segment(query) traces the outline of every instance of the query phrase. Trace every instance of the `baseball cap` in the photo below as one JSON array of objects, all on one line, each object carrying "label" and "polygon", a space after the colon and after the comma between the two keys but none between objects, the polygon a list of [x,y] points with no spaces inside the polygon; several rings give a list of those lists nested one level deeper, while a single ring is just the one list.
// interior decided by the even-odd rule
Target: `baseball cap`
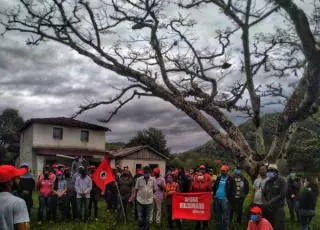
[{"label": "baseball cap", "polygon": [[22,168],[18,169],[15,167],[11,165],[1,165],[0,168],[0,183],[2,183],[7,182],[16,177],[21,176],[27,173],[27,172],[26,168]]},{"label": "baseball cap", "polygon": [[229,166],[227,165],[222,165],[220,169],[220,171],[229,171]]},{"label": "baseball cap", "polygon": [[278,166],[275,164],[271,164],[268,166],[268,170],[270,170],[279,171]]},{"label": "baseball cap", "polygon": [[153,172],[156,174],[160,174],[160,168],[154,168]]},{"label": "baseball cap", "polygon": [[60,169],[59,171],[57,171],[56,175],[63,175],[63,173]]},{"label": "baseball cap", "polygon": [[200,167],[198,168],[202,169],[206,169],[206,166],[204,165],[200,165]]},{"label": "baseball cap", "polygon": [[251,213],[261,215],[262,213],[262,209],[260,207],[256,206],[255,206],[251,208],[250,211]]},{"label": "baseball cap", "polygon": [[29,163],[28,162],[24,162],[20,165],[20,169],[21,167],[25,167],[29,168]]}]

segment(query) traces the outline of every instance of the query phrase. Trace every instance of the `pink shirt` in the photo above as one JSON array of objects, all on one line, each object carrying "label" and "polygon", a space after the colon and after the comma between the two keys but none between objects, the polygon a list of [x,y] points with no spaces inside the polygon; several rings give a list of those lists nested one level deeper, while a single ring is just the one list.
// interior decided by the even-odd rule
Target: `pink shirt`
[{"label": "pink shirt", "polygon": [[267,219],[263,218],[261,218],[260,222],[258,224],[252,221],[249,221],[249,222],[247,230],[273,230],[273,227],[272,226]]},{"label": "pink shirt", "polygon": [[39,183],[39,188],[40,196],[47,197],[49,197],[50,196],[52,191],[52,187],[53,183],[49,180],[41,179]]}]

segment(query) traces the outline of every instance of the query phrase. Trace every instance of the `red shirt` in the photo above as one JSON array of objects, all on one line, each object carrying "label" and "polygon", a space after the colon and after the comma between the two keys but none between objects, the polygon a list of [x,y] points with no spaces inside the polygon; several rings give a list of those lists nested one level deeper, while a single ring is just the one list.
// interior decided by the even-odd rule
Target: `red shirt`
[{"label": "red shirt", "polygon": [[199,181],[196,176],[195,179],[192,184],[191,189],[192,192],[210,192],[212,191],[212,187],[210,182],[208,182],[204,177],[204,180],[203,181]]},{"label": "red shirt", "polygon": [[267,219],[263,218],[261,218],[259,222],[260,223],[256,223],[252,221],[249,221],[248,227],[247,230],[273,230],[272,226]]},{"label": "red shirt", "polygon": [[39,188],[40,196],[47,197],[49,197],[51,195],[52,191],[52,187],[53,183],[52,184],[51,180],[47,179],[41,179],[39,182]]}]

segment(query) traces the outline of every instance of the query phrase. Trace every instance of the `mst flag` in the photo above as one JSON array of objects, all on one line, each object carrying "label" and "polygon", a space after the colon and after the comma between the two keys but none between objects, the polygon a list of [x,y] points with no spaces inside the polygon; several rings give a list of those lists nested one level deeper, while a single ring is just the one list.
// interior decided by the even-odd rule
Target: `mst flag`
[{"label": "mst flag", "polygon": [[110,164],[108,159],[103,159],[100,165],[95,172],[92,177],[96,185],[104,192],[105,190],[105,185],[114,181],[115,181]]},{"label": "mst flag", "polygon": [[211,193],[209,192],[204,192],[202,193],[177,193],[173,195],[172,208],[172,218],[174,219],[197,220],[210,220],[211,210]]}]

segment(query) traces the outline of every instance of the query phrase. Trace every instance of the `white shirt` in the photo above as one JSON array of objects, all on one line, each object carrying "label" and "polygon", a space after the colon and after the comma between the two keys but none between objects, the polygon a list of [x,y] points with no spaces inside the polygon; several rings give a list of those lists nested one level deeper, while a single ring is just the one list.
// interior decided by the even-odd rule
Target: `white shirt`
[{"label": "white shirt", "polygon": [[16,224],[28,222],[30,221],[28,212],[26,204],[24,200],[15,196],[8,192],[0,192],[0,229],[3,230],[15,230],[14,225]]},{"label": "white shirt", "polygon": [[135,189],[138,190],[137,195],[137,200],[140,204],[144,205],[151,204],[153,203],[154,193],[155,192],[157,188],[157,184],[155,178],[153,177],[149,177],[147,183],[145,177],[143,176],[142,176],[138,178],[136,182]]}]

